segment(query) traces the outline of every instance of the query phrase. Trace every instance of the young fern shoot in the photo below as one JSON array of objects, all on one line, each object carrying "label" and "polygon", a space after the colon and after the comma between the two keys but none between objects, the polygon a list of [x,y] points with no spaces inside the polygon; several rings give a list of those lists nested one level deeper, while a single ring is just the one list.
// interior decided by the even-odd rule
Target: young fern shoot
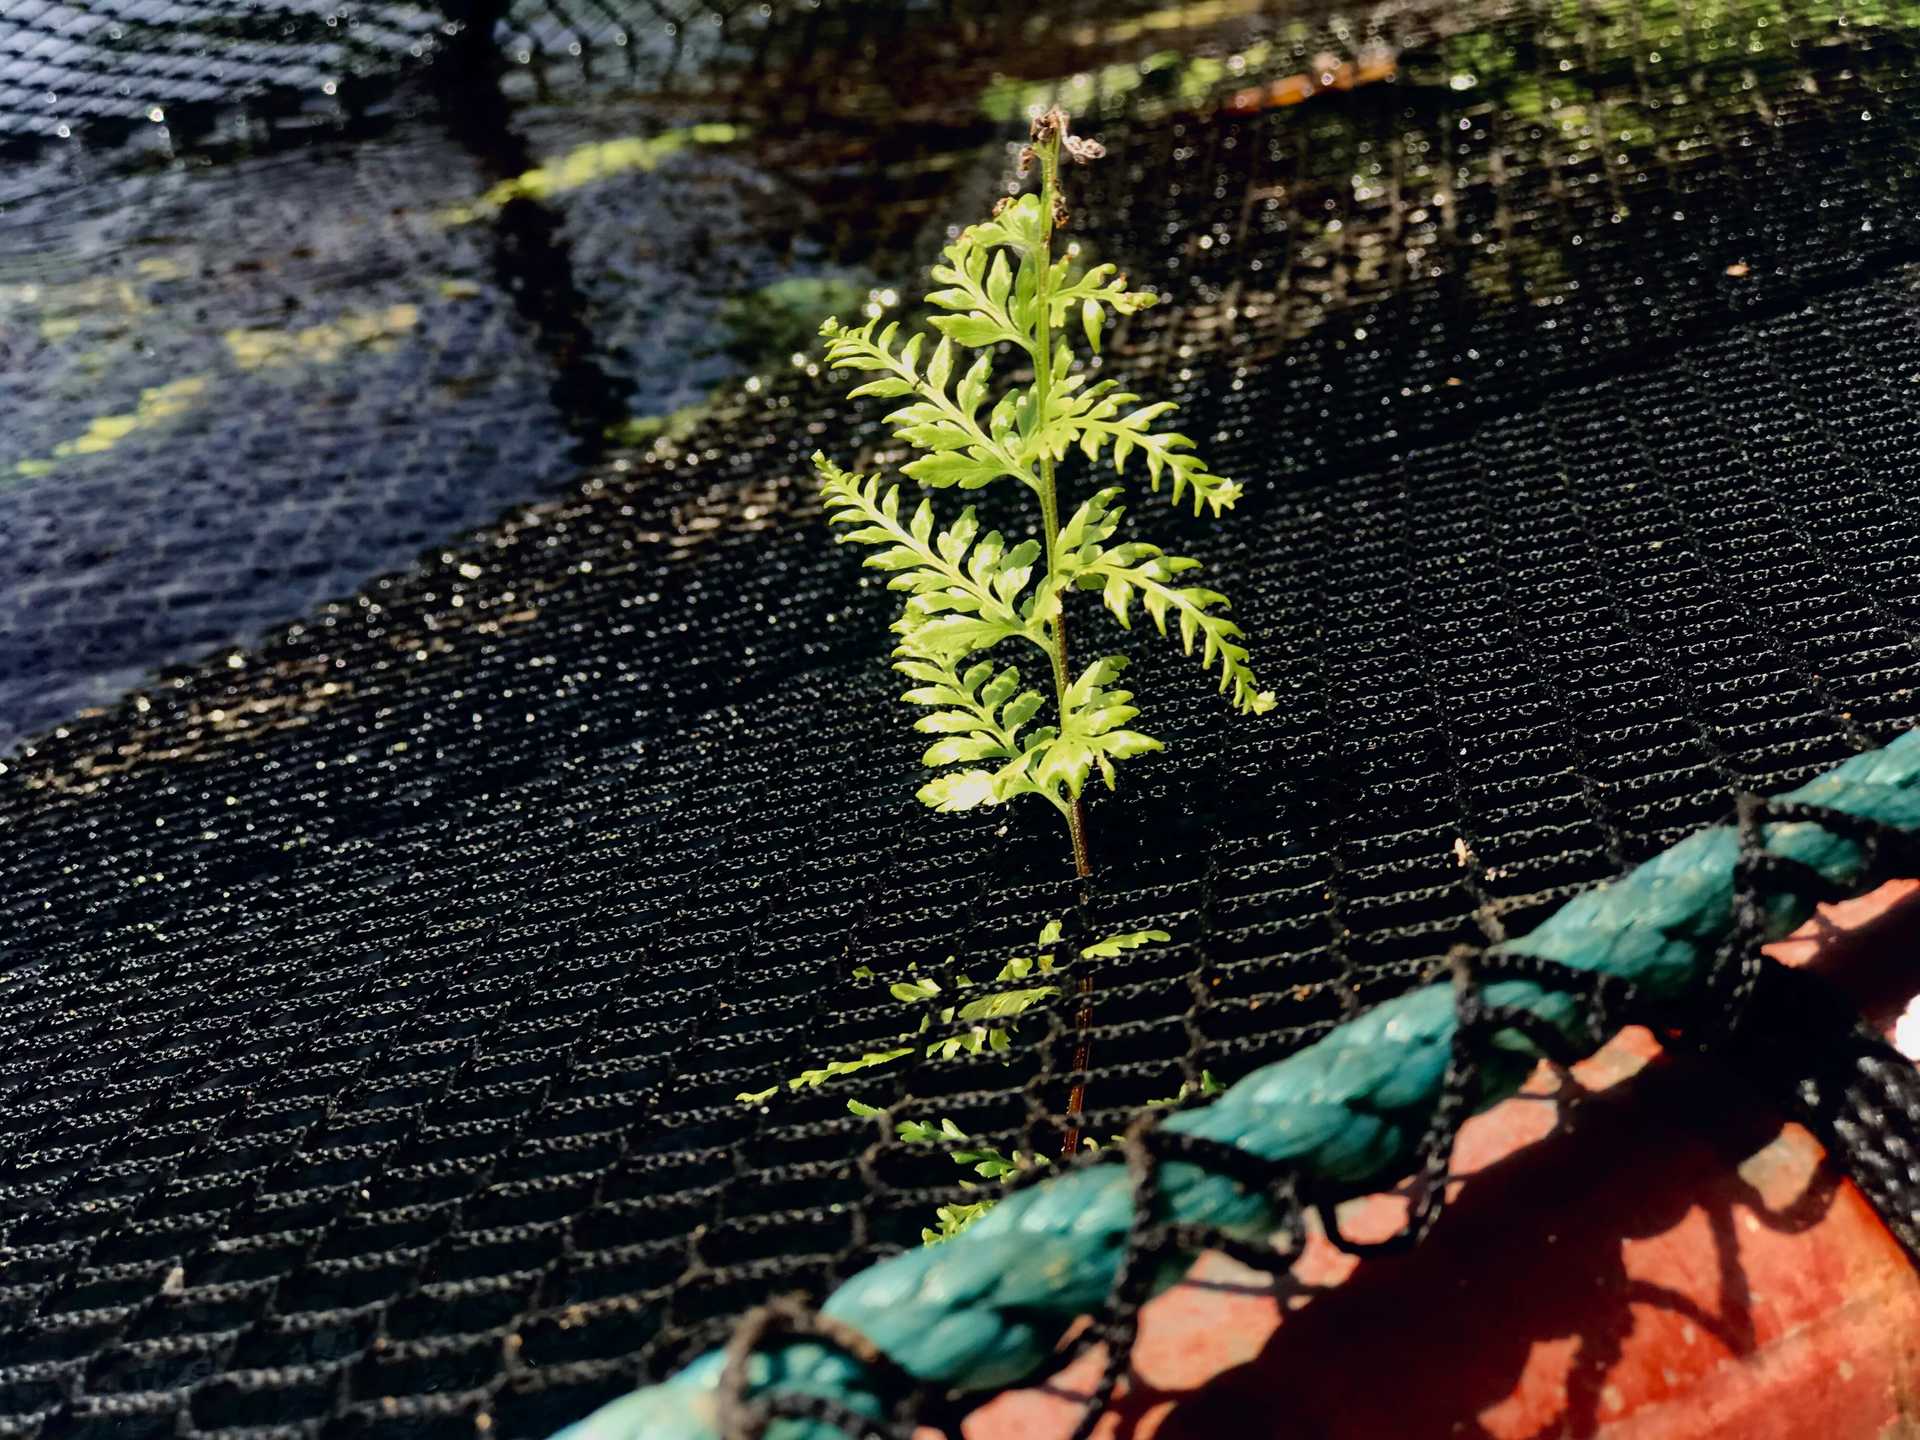
[{"label": "young fern shoot", "polygon": [[[1041,930],[1035,955],[1009,958],[989,986],[977,986],[966,974],[951,974],[947,986],[927,974],[892,982],[887,990],[903,1006],[921,1008],[918,1028],[860,1054],[811,1066],[783,1082],[786,1090],[816,1089],[846,1076],[882,1069],[921,1050],[929,1061],[948,1061],[1010,1050],[1017,1018],[1059,993],[1055,968],[1063,928],[1056,920]],[[895,1134],[910,1144],[939,1146],[958,1164],[985,1181],[1000,1181],[1026,1169],[1051,1164],[1045,1156],[1016,1150],[1008,1154],[962,1130],[949,1116],[930,1121],[901,1117],[895,1124]],[[941,1206],[937,1212],[938,1228],[923,1228],[922,1241],[933,1243],[958,1233],[996,1204],[996,1196]],[[1080,949],[1082,961],[1110,959],[1146,945],[1168,941],[1168,931],[1152,929],[1112,935]],[[779,1084],[734,1096],[740,1104],[760,1106],[784,1087]],[[880,1107],[849,1097],[846,1108],[857,1116],[877,1117],[887,1113]],[[1184,1081],[1174,1097],[1147,1101],[1148,1108],[1179,1105],[1194,1086]],[[1204,1071],[1198,1088],[1212,1096],[1223,1087]],[[1099,1149],[1098,1141],[1076,1139],[1065,1153],[1071,1154],[1082,1143]],[[876,979],[862,967],[855,978]]]},{"label": "young fern shoot", "polygon": [[[1187,436],[1155,427],[1174,405],[1150,402],[1077,369],[1070,316],[1096,355],[1109,314],[1130,314],[1155,302],[1104,263],[1075,278],[1069,257],[1052,255],[1054,231],[1066,218],[1059,185],[1061,155],[1083,164],[1104,152],[1067,132],[1068,118],[1056,108],[1037,119],[1021,166],[1040,165],[1041,192],[1002,202],[993,219],[963,231],[932,270],[935,345],[923,333],[902,337],[898,324],[822,325],[829,364],[873,376],[849,393],[906,401],[886,417],[898,438],[922,453],[901,471],[927,488],[973,490],[1010,480],[1031,490],[1039,509],[1039,538],[1012,539],[982,528],[971,506],[943,525],[927,499],[909,508],[896,484],[846,472],[823,454],[813,456],[837,538],[874,547],[865,564],[891,574],[889,586],[908,596],[896,631],[895,668],[915,683],[901,698],[927,710],[915,727],[936,737],[922,760],[942,773],[917,792],[930,807],[955,812],[1039,795],[1068,823],[1077,873],[1092,873],[1081,796],[1094,772],[1113,789],[1117,764],[1163,746],[1133,724],[1140,711],[1120,682],[1128,661],[1105,654],[1074,673],[1068,643],[1066,598],[1076,590],[1096,591],[1123,628],[1138,609],[1218,677],[1219,689],[1244,713],[1264,713],[1276,703],[1257,681],[1225,595],[1191,581],[1199,563],[1121,536],[1120,486],[1097,489],[1063,520],[1057,470],[1075,453],[1122,476],[1137,453],[1150,486],[1217,518],[1240,499],[1240,486],[1211,472]],[[1051,685],[1031,686],[999,647],[1022,641],[1043,652]],[[996,385],[995,365],[1002,352],[1030,374],[1029,383]]]}]

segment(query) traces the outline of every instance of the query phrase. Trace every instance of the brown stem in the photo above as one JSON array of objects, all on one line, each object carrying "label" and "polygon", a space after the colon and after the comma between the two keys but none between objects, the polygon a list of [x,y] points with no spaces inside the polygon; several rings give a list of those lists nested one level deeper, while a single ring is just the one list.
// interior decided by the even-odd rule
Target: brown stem
[{"label": "brown stem", "polygon": [[1073,857],[1077,877],[1084,880],[1091,875],[1091,871],[1083,803],[1079,797],[1071,799],[1068,820]]},{"label": "brown stem", "polygon": [[[1082,1001],[1075,1017],[1076,1039],[1073,1067],[1076,1074],[1083,1077],[1090,1064],[1090,1028],[1092,1021],[1092,978],[1083,975],[1076,985]],[[1066,1128],[1063,1135],[1062,1158],[1071,1159],[1077,1151],[1080,1141],[1080,1128],[1078,1122],[1084,1107],[1085,1079],[1075,1079],[1068,1098]]]}]

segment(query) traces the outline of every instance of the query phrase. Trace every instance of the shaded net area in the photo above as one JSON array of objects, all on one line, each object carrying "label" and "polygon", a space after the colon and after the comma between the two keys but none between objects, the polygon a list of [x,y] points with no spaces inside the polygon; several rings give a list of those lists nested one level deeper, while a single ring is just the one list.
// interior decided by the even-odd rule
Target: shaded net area
[{"label": "shaded net area", "polygon": [[[1171,299],[1110,336],[1107,366],[1184,405],[1188,434],[1250,494],[1228,524],[1200,524],[1139,493],[1135,512],[1233,595],[1278,710],[1238,721],[1170,644],[1128,637],[1147,727],[1169,745],[1094,805],[1097,925],[1174,935],[1099,967],[1086,1128],[1100,1135],[1207,1070],[1230,1080],[1426,975],[1452,945],[1530,926],[1575,890],[1920,719],[1915,53],[1907,6],[1696,4],[1403,7],[1349,17],[1254,6],[1106,7],[1050,18],[1061,66],[1038,75],[1033,19],[995,10],[825,8],[761,15],[655,54],[617,4],[592,26],[502,11],[361,77],[385,98],[322,120],[311,143],[245,128],[267,87],[237,85],[196,141],[30,152],[4,175],[6,471],[0,473],[0,719],[25,739],[1,773],[0,1435],[354,1432],[538,1436],[683,1358],[721,1320],[777,1291],[817,1290],[918,1234],[958,1191],[950,1158],[877,1138],[850,1096],[1026,1149],[1055,1147],[1074,1047],[1072,1002],[1032,1012],[1008,1053],[899,1066],[749,1107],[734,1097],[900,1032],[885,979],[993,969],[1073,905],[1064,839],[1051,812],[932,817],[911,803],[919,753],[883,664],[892,600],[825,536],[805,456],[878,463],[885,433],[787,354],[777,280],[906,291],[933,243],[995,194],[1030,86],[1064,95],[1113,156],[1084,175],[1075,234]],[[953,57],[946,95],[906,93],[900,53]],[[14,56],[67,11],[9,9]]]}]

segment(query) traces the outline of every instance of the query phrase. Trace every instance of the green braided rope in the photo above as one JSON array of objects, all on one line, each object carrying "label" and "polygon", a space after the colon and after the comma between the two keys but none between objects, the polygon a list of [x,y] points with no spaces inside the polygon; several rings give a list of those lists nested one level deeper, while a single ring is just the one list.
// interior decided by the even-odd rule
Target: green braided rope
[{"label": "green braided rope", "polygon": [[[957,1238],[890,1258],[851,1278],[827,1299],[821,1313],[863,1334],[905,1372],[937,1387],[990,1391],[1014,1386],[1046,1363],[1068,1323],[1102,1305],[1125,1255],[1133,1210],[1130,1177],[1118,1166],[1082,1168],[1015,1192]],[[1165,1128],[1240,1147],[1266,1161],[1288,1161],[1305,1179],[1350,1187],[1389,1182],[1407,1173],[1442,1085],[1457,1021],[1452,987],[1438,983],[1387,1001],[1285,1059],[1249,1074],[1206,1107],[1172,1115]],[[1625,875],[1568,900],[1535,931],[1500,948],[1620,977],[1656,999],[1676,999],[1699,978],[1731,926],[1738,838],[1731,826],[1699,832]],[[712,1351],[667,1380],[610,1403],[553,1440],[717,1440],[716,1395],[724,1358]],[[1905,829],[1920,829],[1920,731],[1909,731],[1884,749],[1857,756],[1785,797]],[[876,1419],[884,1412],[865,1366],[816,1340],[794,1340],[752,1356],[749,1391],[780,1390],[821,1396]],[[1191,1164],[1168,1162],[1159,1169],[1163,1216],[1256,1238],[1270,1233],[1277,1219],[1262,1198]],[[1841,886],[1859,881],[1865,860],[1858,846],[1807,822],[1766,826],[1768,851],[1808,864]],[[1575,997],[1521,979],[1487,985],[1491,1005],[1525,1007],[1587,1049],[1605,1037],[1586,1035]],[[1531,1069],[1535,1052],[1511,1030],[1495,1038],[1512,1062],[1488,1069],[1484,1104],[1511,1094]],[[778,1420],[768,1428],[768,1440],[837,1440],[838,1430],[810,1420]],[[1768,911],[1776,934],[1784,934],[1811,912],[1811,903],[1783,896]]]}]

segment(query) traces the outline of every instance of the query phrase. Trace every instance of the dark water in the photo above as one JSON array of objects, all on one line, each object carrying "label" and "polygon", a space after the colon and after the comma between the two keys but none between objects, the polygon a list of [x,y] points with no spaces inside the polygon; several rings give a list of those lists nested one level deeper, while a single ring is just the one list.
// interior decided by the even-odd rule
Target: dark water
[{"label": "dark water", "polygon": [[145,134],[111,149],[56,138],[10,167],[0,225],[0,405],[0,739],[10,740],[115,697],[156,666],[248,641],[522,501],[554,492],[634,420],[704,404],[715,384],[766,358],[765,342],[743,346],[720,314],[776,286],[842,275],[804,235],[807,201],[715,126],[700,131],[701,107],[670,114],[632,99],[509,108],[486,73],[398,77],[385,114],[355,130],[214,146]]}]

